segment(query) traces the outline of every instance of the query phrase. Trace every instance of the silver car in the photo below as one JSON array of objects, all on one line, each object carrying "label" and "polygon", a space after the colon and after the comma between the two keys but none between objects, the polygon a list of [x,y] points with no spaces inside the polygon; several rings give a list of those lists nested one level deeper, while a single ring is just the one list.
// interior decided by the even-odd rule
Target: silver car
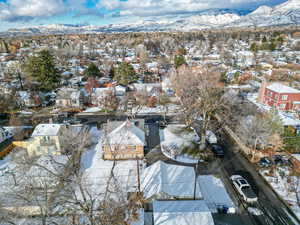
[{"label": "silver car", "polygon": [[256,195],[252,189],[250,185],[247,181],[247,180],[242,177],[243,176],[237,175],[232,175],[230,178],[233,184],[233,185],[237,191],[242,197],[245,202],[252,203],[257,202],[258,199]]}]

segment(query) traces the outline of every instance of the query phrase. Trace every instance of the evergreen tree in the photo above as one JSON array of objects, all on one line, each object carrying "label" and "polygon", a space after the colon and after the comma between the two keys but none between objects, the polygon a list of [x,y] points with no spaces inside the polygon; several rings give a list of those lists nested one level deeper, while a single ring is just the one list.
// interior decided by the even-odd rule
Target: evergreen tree
[{"label": "evergreen tree", "polygon": [[103,75],[98,68],[94,63],[91,63],[87,66],[89,67],[85,69],[84,74],[88,77],[102,77]]},{"label": "evergreen tree", "polygon": [[59,77],[58,70],[55,65],[53,55],[47,50],[43,50],[37,55],[39,56],[33,56],[29,57],[26,61],[24,70],[28,77],[38,82],[39,84],[39,89],[43,91],[48,91],[52,90],[56,87],[59,80]]},{"label": "evergreen tree", "polygon": [[137,80],[138,78],[133,67],[130,63],[124,62],[122,62],[115,70],[114,79],[120,84],[126,86],[131,83]]},{"label": "evergreen tree", "polygon": [[253,52],[257,52],[258,51],[258,47],[256,43],[252,43],[250,47],[250,50]]},{"label": "evergreen tree", "polygon": [[263,43],[266,43],[267,41],[267,39],[265,35],[262,40]]},{"label": "evergreen tree", "polygon": [[185,64],[186,64],[186,63],[185,59],[183,55],[176,55],[174,59],[175,68],[177,69],[181,66]]}]

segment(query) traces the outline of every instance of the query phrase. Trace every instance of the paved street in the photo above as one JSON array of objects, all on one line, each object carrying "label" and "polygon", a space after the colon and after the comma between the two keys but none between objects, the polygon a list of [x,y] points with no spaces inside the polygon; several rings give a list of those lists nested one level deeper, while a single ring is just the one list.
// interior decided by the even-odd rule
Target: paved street
[{"label": "paved street", "polygon": [[[261,217],[249,216],[249,219],[251,219],[251,224],[272,225],[285,225],[300,224],[294,217],[294,216],[285,205],[276,195],[273,191],[264,180],[258,173],[254,165],[248,162],[244,157],[235,146],[227,142],[225,143],[227,147],[227,151],[224,159],[220,161],[219,167],[223,178],[229,180],[229,177],[234,174],[239,174],[243,176],[251,185],[254,191],[258,197],[258,203],[253,206],[261,210],[265,214]],[[236,199],[239,203],[241,209],[247,207],[240,199]],[[230,183],[225,181],[225,185],[227,182],[227,187],[230,188],[232,193],[236,192],[235,191]],[[239,196],[236,193],[235,196]]]}]

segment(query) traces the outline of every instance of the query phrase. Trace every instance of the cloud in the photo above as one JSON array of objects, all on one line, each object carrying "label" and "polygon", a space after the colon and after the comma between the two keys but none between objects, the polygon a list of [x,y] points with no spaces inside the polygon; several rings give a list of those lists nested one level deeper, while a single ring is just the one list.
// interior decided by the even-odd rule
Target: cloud
[{"label": "cloud", "polygon": [[67,8],[65,2],[62,0],[11,0],[6,3],[2,3],[0,6],[0,19],[13,22],[19,20],[29,20],[33,18],[40,17],[47,17],[65,12]]},{"label": "cloud", "polygon": [[90,9],[85,6],[88,0],[8,0],[5,2],[0,3],[0,20],[5,21],[13,22],[20,21],[28,21],[33,19],[44,18],[50,17],[58,15],[66,14],[70,12],[74,12],[76,16],[87,15],[101,15],[98,9]]},{"label": "cloud", "polygon": [[[113,11],[114,10],[118,10],[122,16],[129,15],[143,16],[160,15],[182,13],[195,12],[207,9],[220,8],[235,8],[240,7],[245,8],[249,6],[258,6],[262,4],[271,4],[275,0],[126,0],[128,1],[120,0],[103,0],[98,3],[97,7],[102,8]],[[284,0],[280,1],[283,2]]]}]

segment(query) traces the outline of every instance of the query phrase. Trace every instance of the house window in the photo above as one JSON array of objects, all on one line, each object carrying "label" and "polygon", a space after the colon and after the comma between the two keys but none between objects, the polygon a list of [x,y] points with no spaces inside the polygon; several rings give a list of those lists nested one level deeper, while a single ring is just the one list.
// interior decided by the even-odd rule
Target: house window
[{"label": "house window", "polygon": [[288,99],[288,95],[282,95],[282,100],[287,100]]},{"label": "house window", "polygon": [[270,97],[272,97],[272,92],[270,91],[268,91],[267,95]]},{"label": "house window", "polygon": [[43,138],[45,142],[50,141],[50,137],[48,136],[44,136]]},{"label": "house window", "polygon": [[286,105],[287,104],[280,104],[280,109],[285,109]]}]

